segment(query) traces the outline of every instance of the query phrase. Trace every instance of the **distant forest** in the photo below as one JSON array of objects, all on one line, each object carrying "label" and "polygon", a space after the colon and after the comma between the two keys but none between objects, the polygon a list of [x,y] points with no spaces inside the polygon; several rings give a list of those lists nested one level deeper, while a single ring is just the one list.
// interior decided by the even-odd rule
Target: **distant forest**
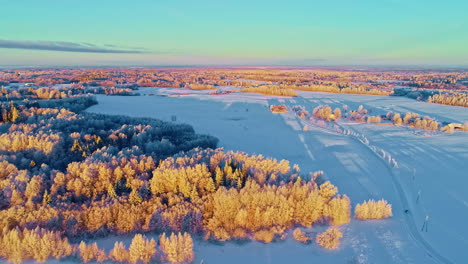
[{"label": "distant forest", "polygon": [[127,69],[99,68],[97,69],[56,69],[0,70],[0,86],[8,87],[0,89],[0,101],[6,101],[20,98],[35,99],[61,99],[89,93],[94,94],[121,95],[139,95],[134,91],[141,87],[156,87],[183,88],[195,90],[216,90],[221,87],[230,88],[229,92],[248,92],[279,96],[298,96],[298,91],[322,92],[344,94],[359,94],[385,96],[402,96],[432,103],[468,107],[468,73],[464,72],[392,71],[365,71],[314,69],[303,68],[286,70],[271,68],[262,69],[254,68],[223,69],[219,68],[133,68]]}]

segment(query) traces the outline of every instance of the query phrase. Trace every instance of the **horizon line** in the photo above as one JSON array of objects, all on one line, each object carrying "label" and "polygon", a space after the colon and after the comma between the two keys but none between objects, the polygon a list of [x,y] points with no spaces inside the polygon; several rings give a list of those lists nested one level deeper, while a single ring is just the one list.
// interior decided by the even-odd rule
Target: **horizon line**
[{"label": "horizon line", "polygon": [[50,69],[73,68],[99,69],[100,68],[312,68],[320,69],[321,68],[334,69],[354,67],[371,68],[382,68],[405,69],[417,69],[421,70],[426,69],[438,69],[440,70],[447,69],[468,70],[468,64],[464,65],[463,64],[459,65],[455,64],[454,65],[446,64],[347,64],[325,65],[270,65],[254,64],[250,65],[248,64],[244,65],[238,64],[170,64],[152,65],[132,64],[128,65],[106,64],[97,65],[99,64],[56,65],[52,64],[48,65],[0,65],[0,70],[17,69]]}]

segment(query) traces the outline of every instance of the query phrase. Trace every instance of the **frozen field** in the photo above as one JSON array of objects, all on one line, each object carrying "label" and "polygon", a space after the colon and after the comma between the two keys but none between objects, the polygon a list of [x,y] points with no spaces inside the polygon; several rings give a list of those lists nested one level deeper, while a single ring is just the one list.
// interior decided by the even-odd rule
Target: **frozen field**
[{"label": "frozen field", "polygon": [[[242,151],[286,160],[300,165],[302,172],[325,171],[325,177],[338,187],[341,193],[349,195],[353,205],[368,199],[385,199],[392,204],[394,216],[386,220],[364,222],[355,220],[342,227],[344,235],[340,248],[335,251],[327,251],[315,245],[303,245],[289,238],[285,241],[269,244],[255,242],[237,243],[232,242],[216,244],[200,241],[195,242],[196,263],[266,263],[468,263],[468,230],[466,223],[468,216],[468,194],[466,190],[468,181],[468,133],[443,134],[392,126],[355,124],[343,120],[325,127],[317,126],[297,117],[294,112],[274,114],[269,111],[269,104],[301,105],[311,112],[315,106],[327,104],[333,107],[348,105],[350,109],[357,109],[361,104],[375,115],[395,111],[403,113],[413,112],[434,117],[440,122],[445,121],[462,123],[468,120],[468,108],[430,104],[400,97],[388,97],[300,92],[300,96],[295,98],[274,97],[255,94],[236,93],[224,95],[209,95],[207,91],[194,91],[182,89],[145,88],[138,91],[143,96],[97,96],[99,104],[87,109],[92,112],[154,118],[169,121],[175,116],[177,122],[191,124],[198,133],[212,134],[220,139],[219,146],[229,150]],[[113,246],[113,238],[97,242],[108,250]],[[428,232],[420,230],[427,216],[428,220]],[[395,168],[387,160],[388,155],[399,165]],[[175,93],[190,95],[175,97],[160,96]],[[315,234],[324,227],[314,227],[309,231]],[[338,133],[336,128],[350,133]],[[308,131],[303,130],[304,125],[308,125]],[[383,159],[381,153],[386,153]]]}]

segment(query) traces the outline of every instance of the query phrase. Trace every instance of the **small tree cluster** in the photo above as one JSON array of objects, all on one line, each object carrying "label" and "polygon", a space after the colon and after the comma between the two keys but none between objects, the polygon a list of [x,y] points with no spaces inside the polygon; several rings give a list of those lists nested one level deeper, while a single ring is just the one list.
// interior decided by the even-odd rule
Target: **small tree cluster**
[{"label": "small tree cluster", "polygon": [[380,123],[381,121],[381,117],[379,116],[368,116],[366,120],[367,123]]},{"label": "small tree cluster", "polygon": [[127,262],[129,259],[129,251],[127,250],[122,242],[115,242],[113,249],[109,252],[109,258],[117,262]]},{"label": "small tree cluster", "polygon": [[321,246],[327,249],[332,250],[338,248],[340,244],[340,240],[343,236],[342,232],[337,228],[335,227],[329,227],[325,232],[318,234],[316,238],[316,242]]},{"label": "small tree cluster", "polygon": [[79,251],[79,255],[82,262],[87,263],[91,261],[103,262],[103,261],[107,260],[107,256],[105,252],[97,246],[97,242],[90,245],[88,245],[83,241],[82,240],[78,247]]},{"label": "small tree cluster", "polygon": [[335,119],[335,116],[331,107],[327,105],[323,106],[318,106],[313,110],[312,114],[315,118],[324,120],[329,121],[331,120],[329,119]]},{"label": "small tree cluster", "polygon": [[176,234],[172,233],[168,238],[165,233],[159,237],[160,248],[163,255],[163,259],[171,263],[179,263],[192,262],[194,258],[193,245],[193,241],[189,233],[183,233],[185,234],[180,233]]},{"label": "small tree cluster", "polygon": [[0,124],[1,122],[6,123],[13,123],[17,121],[19,119],[20,115],[20,111],[11,101],[10,104],[7,106],[2,106],[4,105],[0,104]]},{"label": "small tree cluster", "polygon": [[367,121],[367,115],[368,111],[366,108],[365,110],[363,105],[360,105],[357,110],[350,110],[346,117],[347,119],[362,123]]},{"label": "small tree cluster", "polygon": [[306,235],[300,228],[295,228],[293,232],[293,236],[296,241],[304,243],[309,243],[311,239],[311,238]]},{"label": "small tree cluster", "polygon": [[403,119],[401,117],[400,113],[394,113],[390,111],[386,114],[386,118],[387,120],[391,120],[395,126],[401,126],[403,123]]},{"label": "small tree cluster", "polygon": [[49,231],[37,228],[36,229],[19,231],[18,229],[14,229],[3,234],[3,235],[0,239],[0,257],[4,258],[13,263],[20,263],[27,260],[33,260],[42,263],[53,257],[54,258],[59,259],[71,255],[73,252],[73,248],[69,243],[67,238],[62,238],[60,233]]},{"label": "small tree cluster", "polygon": [[355,208],[355,217],[358,219],[364,220],[369,219],[382,219],[387,218],[392,216],[392,209],[391,205],[387,203],[388,202],[382,199],[383,200],[377,201],[371,200],[363,202],[362,204],[357,204]]},{"label": "small tree cluster", "polygon": [[434,131],[438,130],[440,128],[440,124],[432,118],[425,116],[423,119],[419,114],[415,113],[411,113],[409,112],[405,114],[403,118],[401,114],[399,113],[387,112],[385,119],[393,121],[393,125],[400,126],[404,124],[404,125],[408,125],[409,127],[421,129],[425,130]]},{"label": "small tree cluster", "polygon": [[270,111],[274,113],[284,113],[288,112],[288,110],[286,106],[287,105],[271,105],[270,107]]},{"label": "small tree cluster", "polygon": [[132,240],[131,244],[129,248],[129,255],[128,253],[130,263],[135,264],[139,262],[148,263],[154,258],[157,252],[156,247],[156,243],[154,239],[149,240],[144,236],[140,234],[136,234]]},{"label": "small tree cluster", "polygon": [[299,118],[304,119],[308,117],[309,117],[309,112],[304,108],[306,107],[296,105],[292,107],[293,110]]},{"label": "small tree cluster", "polygon": [[133,237],[128,251],[125,247],[122,242],[116,242],[113,249],[109,252],[109,258],[117,262],[134,264],[139,263],[149,263],[156,258],[157,251],[156,247],[156,243],[154,239],[148,240],[145,235],[137,234]]}]

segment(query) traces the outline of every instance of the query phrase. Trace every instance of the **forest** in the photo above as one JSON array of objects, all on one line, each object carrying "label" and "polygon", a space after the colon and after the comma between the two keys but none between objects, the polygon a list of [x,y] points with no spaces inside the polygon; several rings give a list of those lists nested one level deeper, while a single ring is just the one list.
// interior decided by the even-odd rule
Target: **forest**
[{"label": "forest", "polygon": [[[161,75],[166,77],[150,84],[184,84],[190,89],[212,89],[220,84],[245,85],[247,79],[276,83],[278,75],[285,80],[280,89],[292,94],[298,89],[283,88],[295,85],[297,76],[272,72],[257,75],[257,71],[224,72],[220,70],[200,70],[190,76],[182,70],[159,71],[148,69],[137,73],[131,70],[62,70],[53,75],[58,83],[71,82],[70,86],[63,88],[15,88],[9,87],[2,90],[0,110],[0,257],[14,264],[30,260],[44,262],[52,258],[83,262],[146,263],[187,263],[193,261],[198,239],[216,243],[251,240],[272,244],[290,235],[300,243],[314,243],[326,250],[336,250],[347,231],[341,226],[350,222],[353,216],[359,220],[385,219],[392,216],[392,206],[384,200],[376,201],[371,200],[353,204],[346,194],[339,193],[338,188],[323,177],[323,172],[302,172],[299,167],[287,161],[218,148],[218,139],[212,136],[196,134],[191,126],[146,118],[135,118],[88,113],[83,110],[97,102],[92,94],[127,95],[137,88],[132,84],[149,85],[148,80],[137,77]],[[350,110],[346,107],[333,109],[329,106],[320,106],[310,112],[298,105],[291,110],[302,118],[314,118],[326,121],[344,118],[360,122],[379,123],[383,120],[399,125],[430,130],[440,130],[442,125],[433,119],[412,113],[389,113],[385,116],[369,116],[367,109]],[[47,70],[34,77],[26,71],[4,73],[9,79],[24,83],[32,81],[40,86],[53,84]],[[133,239],[128,246],[118,239],[110,252],[100,248],[93,240],[99,238],[129,234]],[[339,86],[340,92],[373,92],[372,89],[352,86]],[[326,225],[326,230],[312,237],[303,230]],[[271,84],[255,87],[249,92],[262,92],[281,84]],[[289,110],[280,105],[270,109],[279,113]],[[202,73],[206,74],[204,79],[196,76]],[[229,81],[232,76],[238,81]],[[347,80],[343,75],[339,81]]]}]

